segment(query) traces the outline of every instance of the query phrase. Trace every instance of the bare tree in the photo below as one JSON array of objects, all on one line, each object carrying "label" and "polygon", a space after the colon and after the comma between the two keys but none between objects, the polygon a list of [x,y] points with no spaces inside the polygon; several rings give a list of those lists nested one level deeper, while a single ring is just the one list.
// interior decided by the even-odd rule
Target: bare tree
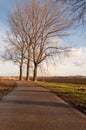
[{"label": "bare tree", "polygon": [[[27,58],[27,69],[26,80],[30,79],[29,78],[29,74],[30,62],[30,46],[31,44],[29,34],[29,24],[28,19],[27,15],[28,16],[26,11],[28,10],[25,8],[27,6],[23,5],[23,6],[18,2],[17,4],[16,2],[16,7],[14,11],[14,13],[13,11],[10,15],[9,13],[9,22],[10,32],[12,33],[12,37],[11,36],[10,41],[8,38],[7,36],[7,40],[8,39],[10,43],[10,46],[12,43],[14,47],[14,49],[16,45],[16,50],[19,54],[21,52],[22,57],[21,57],[20,72],[21,76],[19,77],[22,77],[22,68],[24,59]],[[14,43],[14,41],[12,40],[16,39],[16,43]],[[12,39],[13,36],[14,39]],[[18,60],[17,58],[16,61]],[[15,49],[14,50],[15,52]],[[13,56],[13,53],[12,54]]]},{"label": "bare tree", "polygon": [[34,66],[33,78],[34,82],[37,78],[37,70],[40,63],[44,61],[47,57],[51,56],[55,53],[59,53],[57,52],[60,51],[61,48],[58,47],[58,42],[53,44],[53,42],[51,42],[51,38],[53,37],[62,36],[66,35],[65,29],[66,30],[71,26],[71,22],[69,20],[66,16],[66,8],[64,8],[63,4],[59,3],[58,2],[57,6],[50,1],[49,3],[49,0],[48,1],[44,1],[44,3],[42,3],[36,0],[36,1],[33,0],[30,6],[28,16],[29,14],[29,19],[31,27],[30,35],[32,36],[32,53],[31,53]]},{"label": "bare tree", "polygon": [[7,36],[8,41],[13,48],[14,48],[13,51],[10,51],[10,49],[13,50],[9,47],[7,50],[8,55],[8,59],[20,63],[20,80],[22,76],[22,67],[25,59],[27,58],[27,74],[26,78],[28,81],[29,77],[29,74],[30,62],[34,65],[33,78],[34,82],[37,78],[37,74],[38,66],[49,57],[65,49],[58,46],[58,42],[53,42],[50,40],[54,37],[55,38],[67,35],[66,30],[70,27],[72,23],[69,19],[66,14],[66,8],[62,2],[57,2],[57,4],[50,1],[52,0],[44,0],[44,2],[41,2],[37,0],[32,0],[31,4],[29,3],[25,4],[22,6],[19,5],[21,4],[17,4],[15,11],[11,14],[9,15],[9,19],[10,31],[12,35],[9,39]]},{"label": "bare tree", "polygon": [[78,20],[79,21],[83,21],[81,22],[86,23],[86,0],[56,0],[58,3],[58,1],[62,1],[63,3],[68,5],[68,13],[71,12],[70,17],[72,15],[75,21]]},{"label": "bare tree", "polygon": [[[21,6],[20,7],[20,3],[16,3],[16,7],[14,11],[15,12],[10,13],[8,17],[9,23],[9,33],[8,31],[7,36],[5,40],[6,40],[7,44],[5,50],[5,55],[2,57],[4,58],[13,62],[14,62],[20,66],[20,74],[19,78],[21,81],[22,77],[22,69],[24,61],[25,61],[26,49],[27,48],[26,43],[27,38],[25,34],[25,30],[24,30],[26,26],[26,23],[25,14]],[[24,23],[24,27],[23,25]]]},{"label": "bare tree", "polygon": [[73,13],[72,14],[74,15],[75,19],[79,20],[77,21],[82,21],[84,24],[86,21],[86,0],[69,0],[70,6],[71,4],[71,9]]},{"label": "bare tree", "polygon": [[22,24],[24,33],[25,35],[25,42],[27,50],[27,58],[26,56],[27,62],[27,67],[26,76],[26,80],[29,80],[30,71],[31,65],[31,50],[32,40],[31,27],[30,23],[30,19],[28,18],[30,18],[29,14],[30,16],[29,11],[29,7],[27,3],[24,3],[23,8],[23,12],[25,15],[24,20],[27,21]]},{"label": "bare tree", "polygon": [[20,72],[19,76],[19,80],[22,80],[22,72],[23,64],[25,61],[24,57],[26,52],[25,46],[23,42],[18,39],[14,34],[13,36],[11,32],[11,35],[8,35],[5,40],[7,44],[5,47],[5,51],[3,55],[2,54],[2,58],[6,61],[10,61],[14,63],[19,66],[19,71],[20,69],[19,73]]}]

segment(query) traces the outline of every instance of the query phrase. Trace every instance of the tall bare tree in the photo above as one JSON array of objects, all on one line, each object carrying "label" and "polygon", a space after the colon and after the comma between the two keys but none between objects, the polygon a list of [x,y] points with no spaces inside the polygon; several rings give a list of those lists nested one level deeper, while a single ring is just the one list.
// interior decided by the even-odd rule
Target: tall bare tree
[{"label": "tall bare tree", "polygon": [[[8,40],[12,45],[14,48],[14,50],[12,51],[8,50],[6,51],[11,53],[9,54],[8,52],[9,57],[10,55],[12,56],[8,58],[11,59],[16,59],[16,61],[20,59],[20,70],[21,76],[19,77],[22,77],[22,68],[24,61],[25,58],[27,58],[27,74],[26,78],[28,81],[29,77],[30,60],[32,64],[33,63],[34,68],[33,77],[34,82],[37,78],[37,73],[38,67],[42,62],[46,60],[47,57],[52,56],[52,55],[57,53],[64,48],[58,47],[58,42],[52,42],[51,40],[54,36],[54,38],[58,37],[65,36],[67,35],[66,30],[70,27],[72,23],[69,19],[66,14],[66,6],[63,6],[63,3],[61,2],[54,3],[50,0],[44,0],[44,2],[41,2],[37,0],[32,0],[32,2],[30,3],[25,4],[21,6],[19,5],[21,4],[17,4],[16,8],[13,13],[9,15],[9,19],[10,31],[12,34],[9,41],[9,37]],[[19,59],[19,55],[21,54],[21,56]],[[14,55],[14,51],[16,54],[17,55]],[[18,55],[17,53],[15,52],[18,52]],[[15,57],[16,56],[18,57]]]},{"label": "tall bare tree", "polygon": [[32,50],[31,56],[33,61],[34,67],[33,78],[34,82],[37,78],[37,70],[40,63],[44,61],[47,57],[51,56],[55,53],[59,53],[57,52],[61,49],[59,48],[58,47],[58,42],[53,44],[50,39],[54,37],[67,35],[66,34],[65,30],[66,30],[71,26],[71,22],[69,20],[66,16],[66,9],[61,2],[57,3],[57,5],[52,2],[48,0],[49,1],[44,1],[44,3],[42,3],[36,0],[35,1],[33,0],[31,4],[31,5],[28,5],[28,7],[30,6],[28,15],[29,15],[29,19],[31,27],[30,35],[32,36]]},{"label": "tall bare tree", "polygon": [[[22,64],[20,65],[21,69],[20,68],[21,78],[22,76],[22,69],[24,58],[27,58],[27,67],[26,80],[30,79],[29,78],[29,74],[30,62],[30,44],[31,46],[29,31],[29,25],[28,16],[26,11],[28,10],[25,8],[27,6],[23,5],[23,6],[18,2],[17,4],[16,2],[16,7],[14,11],[14,13],[13,11],[10,15],[9,13],[9,24],[10,30],[12,34],[12,37],[16,38],[16,44],[13,45],[17,47],[16,49],[18,53],[19,52],[21,51],[22,56],[21,59]],[[10,40],[10,46],[13,42],[12,38],[11,37]],[[26,51],[26,52],[23,51],[27,50]]]},{"label": "tall bare tree", "polygon": [[7,36],[5,40],[6,42],[7,43],[5,47],[5,51],[3,55],[2,56],[3,59],[7,61],[10,61],[14,63],[19,66],[19,72],[20,72],[19,76],[19,80],[22,80],[22,71],[23,65],[25,62],[24,56],[25,56],[26,51],[24,43],[20,40],[19,41],[19,37],[18,39],[14,34],[12,36],[12,32],[11,34]]},{"label": "tall bare tree", "polygon": [[26,39],[24,31],[22,24],[24,21],[24,19],[22,15],[23,10],[22,9],[19,5],[18,3],[16,6],[16,7],[15,11],[10,14],[9,13],[8,19],[9,17],[9,33],[7,33],[7,35],[6,39],[5,39],[7,43],[7,47],[5,49],[5,55],[3,57],[8,60],[10,60],[14,62],[19,64],[20,68],[20,74],[19,78],[21,81],[22,77],[22,69],[24,61],[26,49],[26,43],[25,45]]}]

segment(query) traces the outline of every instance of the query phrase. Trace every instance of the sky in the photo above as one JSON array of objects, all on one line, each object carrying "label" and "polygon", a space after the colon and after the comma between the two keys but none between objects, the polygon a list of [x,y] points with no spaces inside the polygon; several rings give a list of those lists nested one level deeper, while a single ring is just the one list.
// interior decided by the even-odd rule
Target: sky
[{"label": "sky", "polygon": [[[71,35],[66,37],[62,39],[60,37],[59,42],[62,45],[64,45],[72,47],[72,48],[68,55],[59,58],[57,57],[58,56],[54,57],[54,61],[56,58],[56,62],[54,64],[53,60],[51,63],[45,63],[42,67],[42,73],[38,71],[39,75],[52,76],[59,76],[82,75],[86,76],[86,26],[84,26],[84,27],[80,25],[76,27],[71,28],[73,29],[68,32],[72,34]],[[8,26],[8,20],[7,15],[8,17],[8,12],[12,12],[14,8],[15,2],[17,0],[0,0],[0,56],[3,53],[4,49],[4,43],[3,39],[6,35],[7,30],[9,29]],[[14,76],[19,74],[19,69],[17,65],[15,65],[11,62],[5,62],[0,59],[0,76]],[[55,41],[59,39],[51,39]],[[24,0],[19,0],[23,3]],[[26,0],[29,1],[31,0]]]}]

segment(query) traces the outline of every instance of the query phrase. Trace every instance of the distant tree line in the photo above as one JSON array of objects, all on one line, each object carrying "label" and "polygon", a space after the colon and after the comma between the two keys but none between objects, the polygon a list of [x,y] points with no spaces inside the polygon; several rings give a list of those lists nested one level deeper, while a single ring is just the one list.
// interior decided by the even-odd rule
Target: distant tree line
[{"label": "distant tree line", "polygon": [[19,66],[20,69],[19,80],[22,80],[22,71],[24,63],[27,67],[26,74],[26,80],[29,80],[30,74],[30,69],[33,68],[33,80],[34,82],[37,78],[37,73],[39,65],[43,63],[46,59],[53,56],[54,55],[64,51],[68,49],[67,47],[61,47],[58,45],[58,41],[56,42],[52,42],[52,38],[62,37],[67,35],[67,31],[66,30],[70,28],[72,24],[72,22],[67,16],[67,10],[63,3],[61,2],[59,2],[55,3],[50,0],[46,0],[43,2],[41,2],[37,0],[32,0],[31,3],[25,3],[22,5],[18,2],[16,3],[16,7],[14,11],[13,12],[9,14],[8,19],[9,17],[9,31],[7,34],[5,41],[6,42],[5,47],[5,52],[3,56],[2,57],[7,61],[11,61],[15,63]]}]

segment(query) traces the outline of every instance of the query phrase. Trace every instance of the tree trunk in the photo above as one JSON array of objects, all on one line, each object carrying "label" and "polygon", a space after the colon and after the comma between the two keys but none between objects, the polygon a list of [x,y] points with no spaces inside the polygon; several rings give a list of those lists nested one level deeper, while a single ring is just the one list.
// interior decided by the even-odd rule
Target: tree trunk
[{"label": "tree trunk", "polygon": [[30,67],[30,61],[28,57],[27,66],[27,68],[26,77],[27,82],[29,79]]},{"label": "tree trunk", "polygon": [[22,51],[21,58],[20,67],[20,71],[19,80],[22,80],[22,70],[24,57],[23,53]]},{"label": "tree trunk", "polygon": [[27,82],[29,80],[30,68],[30,51],[28,49],[28,54],[27,65],[26,78]]},{"label": "tree trunk", "polygon": [[37,72],[38,64],[34,64],[34,70],[33,77],[33,81],[36,81],[37,79]]},{"label": "tree trunk", "polygon": [[22,63],[20,66],[20,71],[19,80],[22,80]]}]

